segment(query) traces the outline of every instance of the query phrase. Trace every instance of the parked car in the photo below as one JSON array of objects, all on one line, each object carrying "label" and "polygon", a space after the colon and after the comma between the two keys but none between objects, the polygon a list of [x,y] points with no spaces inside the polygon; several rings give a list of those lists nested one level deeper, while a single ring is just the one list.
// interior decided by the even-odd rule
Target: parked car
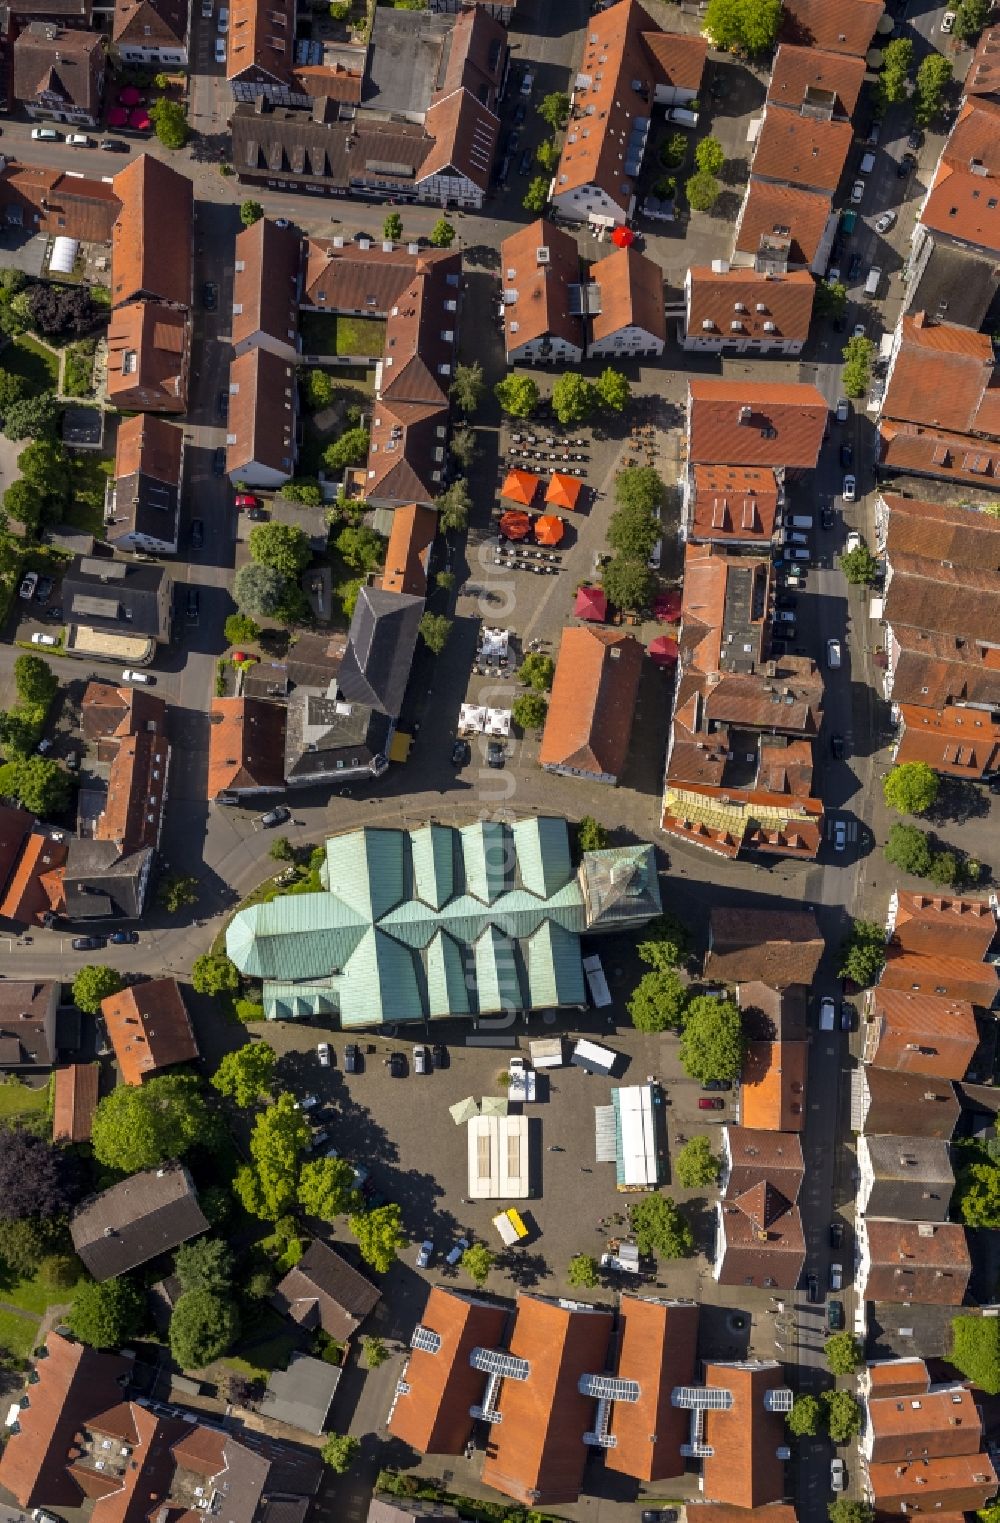
[{"label": "parked car", "polygon": [[86,134],[80,133],[70,133],[65,139],[67,146],[82,147],[89,147],[93,146],[92,141]]},{"label": "parked car", "polygon": [[390,1076],[402,1078],[406,1076],[406,1064],[404,1055],[400,1052],[393,1052],[390,1056],[388,1062]]},{"label": "parked car", "polygon": [[841,1291],[843,1283],[843,1266],[838,1261],[830,1264],[830,1287],[831,1291]]},{"label": "parked car", "polygon": [[838,1457],[833,1457],[830,1463],[830,1478],[831,1490],[835,1493],[841,1493],[845,1488],[846,1482],[844,1461]]},{"label": "parked car", "polygon": [[821,527],[825,530],[832,530],[835,525],[835,517],[832,508],[828,505],[821,508]]},{"label": "parked car", "polygon": [[129,152],[129,144],[121,140],[111,138],[101,139],[98,145],[99,149],[112,152]]},{"label": "parked car", "polygon": [[130,669],[124,669],[121,674],[121,683],[143,685],[155,685],[156,680],[154,676],[148,672]]},{"label": "parked car", "polygon": [[46,127],[33,128],[30,135],[33,140],[50,142],[61,140],[61,134],[54,129]]},{"label": "parked car", "polygon": [[909,134],[907,140],[907,148],[913,150],[919,150],[923,142],[923,133],[920,129],[915,127]]},{"label": "parked car", "polygon": [[215,38],[214,47],[214,52],[215,62],[222,65],[226,64],[227,58],[227,45],[225,37],[220,37]]},{"label": "parked car", "polygon": [[842,1244],[844,1232],[844,1225],[842,1220],[838,1219],[830,1223],[829,1236],[829,1243],[831,1248],[836,1250],[840,1248]]},{"label": "parked car", "polygon": [[58,644],[58,639],[54,636],[38,632],[31,634],[31,643],[36,646],[53,647]]},{"label": "parked car", "polygon": [[325,1042],[320,1042],[317,1046],[317,1056],[320,1066],[327,1067],[331,1067],[331,1052],[330,1045]]},{"label": "parked car", "polygon": [[504,768],[506,752],[502,743],[493,740],[488,743],[487,750],[487,764],[491,769],[499,770]]},{"label": "parked car", "polygon": [[217,411],[220,418],[224,421],[228,419],[229,397],[228,389],[223,388],[218,391],[217,398]]},{"label": "parked car", "polygon": [[422,1242],[416,1258],[416,1267],[424,1269],[428,1267],[434,1252],[434,1245],[432,1239],[427,1239]]},{"label": "parked car", "polygon": [[897,177],[901,179],[906,177],[918,165],[915,156],[908,152],[903,154],[897,169]]},{"label": "parked car", "polygon": [[345,1047],[343,1067],[346,1073],[356,1073],[360,1071],[361,1062],[360,1047],[355,1043],[350,1043]]},{"label": "parked car", "polygon": [[703,1096],[698,1099],[698,1108],[704,1110],[719,1110],[724,1108],[725,1102],[722,1098]]},{"label": "parked car", "polygon": [[190,531],[190,544],[192,549],[197,550],[203,547],[204,539],[204,523],[200,518],[192,519]]},{"label": "parked car", "polygon": [[227,32],[229,20],[229,12],[227,7],[223,6],[219,10],[217,18],[217,28],[218,32],[223,34]]},{"label": "parked car", "polygon": [[845,1316],[843,1303],[838,1300],[830,1300],[827,1305],[827,1323],[828,1331],[832,1333],[842,1331],[845,1326]]},{"label": "parked car", "polygon": [[853,445],[847,441],[841,444],[839,453],[840,457],[840,463],[843,468],[850,468],[853,464]]},{"label": "parked car", "polygon": [[863,199],[865,190],[865,180],[858,179],[853,183],[850,195],[851,204],[859,205]]},{"label": "parked car", "polygon": [[291,812],[288,807],[279,805],[268,811],[260,817],[259,823],[265,828],[272,828],[285,823],[291,818]]},{"label": "parked car", "polygon": [[703,1082],[702,1089],[708,1091],[730,1091],[732,1088],[732,1081],[727,1079],[711,1079]]},{"label": "parked car", "polygon": [[451,764],[457,767],[462,767],[468,764],[471,759],[471,747],[465,739],[459,739],[454,742],[451,752]]},{"label": "parked car", "polygon": [[53,590],[53,581],[51,577],[42,574],[39,578],[35,594],[36,600],[42,603],[47,602]]},{"label": "parked car", "polygon": [[521,156],[518,167],[518,171],[521,175],[526,176],[530,174],[532,166],[532,155],[530,149],[525,149]]},{"label": "parked car", "polygon": [[835,638],[831,638],[827,640],[826,650],[827,666],[831,669],[836,669],[840,667],[841,663],[841,645],[839,640]]},{"label": "parked car", "polygon": [[850,1032],[854,1031],[856,1013],[854,1007],[846,1001],[841,1004],[841,1029]]},{"label": "parked car", "polygon": [[446,1256],[446,1263],[450,1265],[455,1265],[461,1259],[462,1255],[469,1246],[468,1240],[462,1236]]},{"label": "parked car", "polygon": [[856,479],[852,473],[844,476],[842,495],[845,502],[852,502],[856,500]]},{"label": "parked car", "polygon": [[225,446],[220,446],[215,449],[213,460],[213,470],[214,474],[221,476],[226,474],[226,450]]},{"label": "parked car", "polygon": [[840,398],[837,403],[835,415],[838,424],[843,424],[848,421],[850,413],[850,401],[846,398]]},{"label": "parked car", "polygon": [[878,233],[883,234],[889,231],[894,225],[897,219],[896,213],[891,210],[882,214],[875,222],[875,228]]},{"label": "parked car", "polygon": [[113,945],[133,945],[139,943],[139,932],[132,930],[120,930],[111,933],[108,937],[108,942]]},{"label": "parked car", "polygon": [[853,530],[848,533],[845,545],[845,553],[850,553],[860,548],[862,544],[862,535],[857,531]]},{"label": "parked car", "polygon": [[215,311],[218,301],[218,287],[216,283],[212,281],[207,281],[203,284],[202,293],[202,297],[203,305],[206,311]]},{"label": "parked car", "polygon": [[211,19],[214,9],[214,0],[201,0],[201,15],[203,19]]},{"label": "parked car", "polygon": [[847,839],[846,824],[843,820],[838,820],[834,822],[833,833],[833,842],[834,850],[839,853],[845,851]]},{"label": "parked car", "polygon": [[22,580],[19,590],[19,597],[24,600],[29,601],[34,597],[38,585],[39,577],[37,572],[29,571]]},{"label": "parked car", "polygon": [[814,1271],[810,1271],[807,1276],[807,1286],[808,1300],[814,1304],[818,1303],[821,1299],[819,1288],[818,1277]]},{"label": "parked car", "polygon": [[836,1014],[834,1001],[831,997],[825,996],[820,1003],[818,1026],[821,1031],[831,1031],[835,1029],[835,1018]]},{"label": "parked car", "polygon": [[852,256],[848,272],[848,279],[852,282],[856,281],[861,272],[862,264],[861,254],[855,252]]},{"label": "parked car", "polygon": [[441,1071],[448,1066],[449,1059],[446,1045],[438,1043],[433,1045],[432,1052],[433,1066]]},{"label": "parked car", "polygon": [[197,588],[192,586],[188,588],[186,602],[186,615],[188,622],[196,624],[199,620],[200,604],[200,596]]},{"label": "parked car", "polygon": [[941,32],[946,35],[952,33],[956,20],[956,11],[946,11],[941,22]]},{"label": "parked car", "polygon": [[427,1075],[430,1071],[430,1065],[428,1061],[428,1054],[427,1047],[423,1044],[415,1044],[413,1048],[413,1060],[414,1072],[418,1075]]},{"label": "parked car", "polygon": [[301,1101],[297,1102],[295,1108],[308,1111],[313,1109],[320,1104],[319,1097],[315,1094],[307,1094]]},{"label": "parked car", "polygon": [[238,511],[249,510],[259,505],[258,504],[256,497],[251,494],[243,493],[238,493],[235,498],[235,505]]},{"label": "parked car", "polygon": [[91,951],[98,950],[104,947],[105,941],[104,936],[82,936],[73,939],[71,944],[74,951]]},{"label": "parked car", "polygon": [[661,1509],[644,1509],[641,1514],[641,1523],[675,1523],[679,1516],[678,1508],[663,1508]]}]

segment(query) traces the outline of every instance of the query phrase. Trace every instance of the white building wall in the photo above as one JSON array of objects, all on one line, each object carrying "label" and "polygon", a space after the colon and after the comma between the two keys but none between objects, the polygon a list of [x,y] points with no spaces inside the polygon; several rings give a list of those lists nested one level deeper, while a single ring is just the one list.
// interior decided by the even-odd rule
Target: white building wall
[{"label": "white building wall", "polygon": [[518,346],[511,347],[508,340],[506,355],[508,365],[524,363],[557,364],[577,364],[582,361],[583,351],[581,346],[574,345],[562,338],[547,338],[543,337]]},{"label": "white building wall", "polygon": [[581,222],[587,221],[591,216],[601,216],[611,218],[618,222],[627,220],[628,208],[615,202],[604,190],[593,184],[569,191],[558,192],[558,183],[550,201],[553,209],[570,220]]},{"label": "white building wall", "polygon": [[119,55],[123,62],[149,65],[158,64],[164,66],[186,66],[188,62],[188,51],[186,45],[180,42],[170,45],[160,45],[142,44],[134,41],[118,44]]},{"label": "white building wall", "polygon": [[588,353],[590,358],[611,358],[641,355],[652,356],[662,356],[664,342],[658,336],[637,325],[629,325],[599,341],[590,343]]},{"label": "white building wall", "polygon": [[437,174],[415,182],[418,199],[422,202],[443,206],[451,201],[463,207],[481,208],[483,200],[483,190],[465,175]]}]

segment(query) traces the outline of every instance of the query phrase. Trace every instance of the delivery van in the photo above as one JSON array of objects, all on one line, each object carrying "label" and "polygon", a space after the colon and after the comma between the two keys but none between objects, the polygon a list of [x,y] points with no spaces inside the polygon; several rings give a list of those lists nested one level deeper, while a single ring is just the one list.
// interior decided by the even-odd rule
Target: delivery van
[{"label": "delivery van", "polygon": [[510,1208],[491,1219],[494,1226],[505,1245],[513,1246],[528,1236],[528,1230],[516,1209]]},{"label": "delivery van", "polygon": [[882,272],[879,266],[873,266],[866,280],[865,287],[865,295],[873,297],[877,295]]}]

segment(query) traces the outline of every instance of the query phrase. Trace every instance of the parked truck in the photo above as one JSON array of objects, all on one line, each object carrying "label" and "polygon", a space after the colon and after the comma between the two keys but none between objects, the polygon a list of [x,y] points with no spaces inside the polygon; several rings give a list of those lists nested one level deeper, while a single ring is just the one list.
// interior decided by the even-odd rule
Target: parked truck
[{"label": "parked truck", "polygon": [[533,1102],[536,1097],[536,1083],[534,1070],[528,1067],[523,1056],[515,1055],[509,1060],[509,1070],[510,1082],[507,1093],[509,1101],[522,1103]]}]

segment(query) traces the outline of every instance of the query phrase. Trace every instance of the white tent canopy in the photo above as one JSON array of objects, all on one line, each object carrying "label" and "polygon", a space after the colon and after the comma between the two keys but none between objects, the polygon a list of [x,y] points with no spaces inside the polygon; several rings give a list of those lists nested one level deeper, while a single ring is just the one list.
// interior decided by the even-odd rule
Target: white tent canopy
[{"label": "white tent canopy", "polygon": [[79,250],[79,241],[63,236],[56,236],[49,262],[49,271],[53,274],[71,274],[75,265]]}]

